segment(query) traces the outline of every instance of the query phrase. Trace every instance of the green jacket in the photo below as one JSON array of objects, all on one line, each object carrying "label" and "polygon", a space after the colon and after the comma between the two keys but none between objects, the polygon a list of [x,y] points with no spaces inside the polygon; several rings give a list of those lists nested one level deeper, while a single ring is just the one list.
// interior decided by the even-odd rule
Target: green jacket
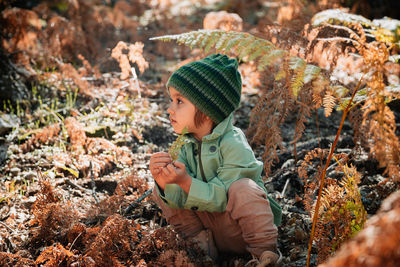
[{"label": "green jacket", "polygon": [[[190,136],[187,143],[183,145],[178,158],[179,161],[185,164],[188,174],[193,178],[190,189],[189,194],[185,193],[177,184],[166,184],[164,192],[156,185],[156,189],[159,195],[168,206],[178,209],[188,209],[213,212],[224,212],[227,204],[227,193],[229,188],[232,183],[241,178],[249,178],[254,180],[259,186],[265,190],[268,195],[261,177],[263,166],[261,162],[256,159],[252,150],[248,143],[244,134],[240,129],[232,125],[232,114],[216,126],[211,134],[204,136],[201,142]],[[281,208],[272,198],[268,197],[274,217],[274,224],[280,225],[282,215]]]}]

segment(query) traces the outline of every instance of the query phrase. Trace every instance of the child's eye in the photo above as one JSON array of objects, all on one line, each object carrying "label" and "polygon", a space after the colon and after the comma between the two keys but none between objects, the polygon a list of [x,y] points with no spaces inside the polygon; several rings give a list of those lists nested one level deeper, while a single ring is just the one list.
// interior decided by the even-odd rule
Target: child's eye
[{"label": "child's eye", "polygon": [[180,104],[184,102],[180,99],[177,99],[177,103]]}]

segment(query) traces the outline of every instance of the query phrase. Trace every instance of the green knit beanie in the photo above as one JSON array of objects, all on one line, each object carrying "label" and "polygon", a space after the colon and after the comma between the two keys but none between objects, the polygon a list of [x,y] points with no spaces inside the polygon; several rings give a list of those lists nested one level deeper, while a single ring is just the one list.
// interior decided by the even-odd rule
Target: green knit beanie
[{"label": "green knit beanie", "polygon": [[214,54],[200,60],[189,63],[181,67],[172,74],[167,83],[167,88],[172,87],[178,91],[201,111],[216,123],[218,124],[231,114],[239,105],[241,93],[241,76],[237,69],[238,65],[237,59],[229,58],[225,55],[218,54]]}]

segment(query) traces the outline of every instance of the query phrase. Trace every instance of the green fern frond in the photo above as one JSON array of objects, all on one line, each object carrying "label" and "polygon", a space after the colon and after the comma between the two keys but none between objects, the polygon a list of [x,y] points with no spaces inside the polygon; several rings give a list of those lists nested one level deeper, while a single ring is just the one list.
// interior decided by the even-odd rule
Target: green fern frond
[{"label": "green fern frond", "polygon": [[217,35],[211,35],[209,39],[204,48],[205,53],[208,53],[213,46],[214,48],[216,44],[219,39],[219,36]]},{"label": "green fern frond", "polygon": [[252,36],[248,36],[248,37],[244,39],[238,44],[236,54],[237,54],[239,59],[243,59],[247,54],[246,52],[249,47],[255,42],[256,42],[256,39]]},{"label": "green fern frond", "polygon": [[257,67],[258,71],[262,71],[266,68],[264,67],[270,66],[274,63],[279,59],[284,58],[288,53],[288,52],[284,50],[276,49],[277,50],[273,50],[268,54],[263,55],[260,59]]},{"label": "green fern frond", "polygon": [[290,87],[292,91],[295,98],[297,98],[299,91],[300,91],[304,84],[304,74],[306,67],[306,61],[300,58],[295,58],[295,57],[290,59],[289,66],[293,71],[294,69],[294,74],[291,81]]},{"label": "green fern frond", "polygon": [[219,39],[215,46],[216,50],[221,50],[225,47],[227,46],[227,42],[229,42],[230,38],[230,36],[228,35],[222,35]]},{"label": "green fern frond", "polygon": [[187,141],[188,140],[186,135],[188,132],[188,128],[185,126],[180,135],[178,135],[177,139],[173,142],[169,148],[168,152],[170,155],[173,161],[175,161],[178,159],[178,155],[181,149],[181,148]]},{"label": "green fern frond", "polygon": [[277,74],[276,74],[274,78],[275,78],[276,81],[286,78],[286,72],[284,68],[280,68],[280,69]]},{"label": "green fern frond", "polygon": [[228,42],[226,47],[224,48],[222,49],[229,52],[232,48],[237,46],[240,42],[241,41],[245,38],[244,37],[242,34],[238,34],[237,36],[232,36],[232,39]]},{"label": "green fern frond", "polygon": [[270,66],[284,62],[290,62],[289,67],[291,71],[288,71],[288,65],[281,65],[278,72],[274,74],[276,79],[281,79],[292,73],[293,76],[290,77],[290,88],[296,98],[304,84],[308,83],[321,76],[321,69],[316,66],[307,64],[306,61],[298,57],[294,57],[290,56],[288,51],[277,48],[272,42],[252,35],[248,33],[230,31],[228,32],[220,30],[199,30],[186,33],[174,35],[169,35],[151,38],[150,40],[172,41],[192,47],[196,47],[202,49],[207,53],[213,48],[222,53],[226,53],[235,54],[239,60],[246,61],[254,61],[258,71],[262,71]]}]

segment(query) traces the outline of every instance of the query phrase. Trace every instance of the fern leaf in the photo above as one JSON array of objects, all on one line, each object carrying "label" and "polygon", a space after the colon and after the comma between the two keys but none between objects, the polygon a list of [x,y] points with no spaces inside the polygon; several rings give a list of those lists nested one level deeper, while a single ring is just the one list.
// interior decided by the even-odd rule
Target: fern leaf
[{"label": "fern leaf", "polygon": [[247,45],[243,47],[245,48],[241,50],[239,54],[239,58],[243,59],[244,58],[249,55],[251,55],[251,53],[253,50],[257,50],[258,47],[262,47],[264,42],[263,43],[260,39],[248,38],[250,39],[250,43]]},{"label": "fern leaf", "polygon": [[305,69],[304,74],[304,84],[306,84],[313,80],[314,78],[318,77],[321,71],[322,70],[318,67],[314,65],[310,65],[308,64]]},{"label": "fern leaf", "polygon": [[225,51],[229,51],[233,48],[237,46],[242,39],[243,41],[243,36],[241,33],[240,35],[234,36],[233,37],[227,44],[227,45],[224,49]]},{"label": "fern leaf", "polygon": [[191,48],[195,47],[199,47],[205,37],[205,35],[193,35],[192,38],[190,38],[191,41],[189,45],[187,45],[191,47]]},{"label": "fern leaf", "polygon": [[[149,40],[156,40],[169,41],[173,40],[180,44],[184,44],[191,47],[197,47],[204,50],[207,54],[213,47],[222,53],[235,53],[239,60],[248,61],[254,61],[258,71],[263,71],[267,66],[271,66],[279,62],[288,62],[290,59],[290,63],[280,67],[278,72],[273,74],[276,80],[284,78],[289,74],[288,67],[293,71],[293,75],[290,79],[290,88],[294,96],[297,97],[304,84],[316,80],[325,81],[320,73],[321,71],[319,67],[307,64],[305,60],[298,57],[290,57],[289,52],[275,47],[272,42],[259,38],[248,33],[230,31],[228,32],[220,30],[200,30],[176,35],[169,35],[152,38]],[[315,84],[325,86],[325,82]],[[322,91],[322,86],[316,89]],[[311,85],[314,87],[314,83]]]},{"label": "fern leaf", "polygon": [[266,41],[263,45],[258,47],[254,49],[253,53],[250,54],[248,60],[248,61],[252,61],[264,54],[268,53],[270,51],[276,47],[271,43],[267,41]]},{"label": "fern leaf", "polygon": [[370,20],[363,17],[363,16],[352,14],[347,13],[342,11],[338,9],[328,9],[323,11],[316,14],[312,19],[312,26],[317,27],[327,23],[328,24],[340,24],[349,25],[355,23],[359,23],[362,25],[369,27],[375,27],[374,23]]},{"label": "fern leaf", "polygon": [[199,44],[199,48],[204,49],[205,49],[205,48],[212,38],[211,38],[212,36],[212,32],[205,31],[197,33],[201,38],[202,36],[202,40]]},{"label": "fern leaf", "polygon": [[323,104],[326,118],[327,117],[329,117],[336,103],[336,99],[332,94],[332,92],[328,91],[326,95],[325,95],[323,99]]},{"label": "fern leaf", "polygon": [[188,128],[186,127],[185,126],[181,133],[178,137],[171,145],[168,151],[173,161],[176,161],[178,157],[178,155],[180,151],[182,146],[186,143],[187,139],[188,138],[184,135],[188,133]]},{"label": "fern leaf", "polygon": [[291,82],[290,87],[292,90],[294,97],[297,98],[298,94],[304,83],[304,73],[306,66],[306,61],[300,58],[294,57],[292,58],[291,58],[289,63],[289,67],[294,70],[294,75],[292,78]]},{"label": "fern leaf", "polygon": [[286,78],[286,72],[284,68],[282,66],[276,75],[275,74],[275,79],[276,81],[280,80],[284,78]]},{"label": "fern leaf", "polygon": [[290,59],[289,64],[290,68],[295,71],[299,69],[304,68],[306,64],[305,60],[302,59],[297,57],[294,57]]},{"label": "fern leaf", "polygon": [[253,43],[255,39],[254,40],[253,36],[248,36],[240,42],[239,42],[236,53],[237,53],[238,56],[240,60],[241,59],[245,56],[246,56],[246,49]]},{"label": "fern leaf", "polygon": [[219,39],[215,46],[216,50],[222,50],[223,48],[227,46],[227,42],[231,39],[230,36],[231,35],[222,35]]},{"label": "fern leaf", "polygon": [[208,40],[204,48],[205,53],[208,53],[212,47],[214,47],[218,40],[219,40],[219,36],[217,35],[211,35]]},{"label": "fern leaf", "polygon": [[264,55],[260,58],[257,69],[260,71],[264,70],[266,66],[269,66],[276,62],[277,59],[282,58],[288,54],[288,52],[284,50],[277,49],[272,51],[271,52],[271,53]]}]

